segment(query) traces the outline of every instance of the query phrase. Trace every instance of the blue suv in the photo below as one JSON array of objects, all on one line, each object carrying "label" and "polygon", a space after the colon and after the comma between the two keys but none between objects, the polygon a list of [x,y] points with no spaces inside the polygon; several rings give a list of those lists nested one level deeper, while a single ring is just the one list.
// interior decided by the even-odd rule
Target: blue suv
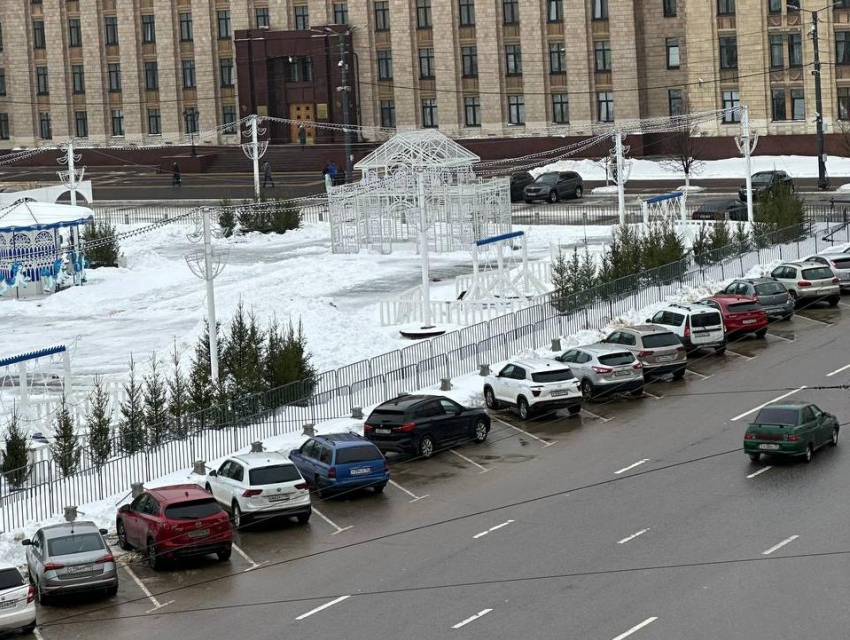
[{"label": "blue suv", "polygon": [[350,433],[320,435],[311,438],[298,449],[293,449],[288,456],[298,469],[303,477],[316,491],[320,498],[336,491],[370,487],[377,493],[382,492],[390,478],[389,466],[381,451],[372,443],[356,434]]}]

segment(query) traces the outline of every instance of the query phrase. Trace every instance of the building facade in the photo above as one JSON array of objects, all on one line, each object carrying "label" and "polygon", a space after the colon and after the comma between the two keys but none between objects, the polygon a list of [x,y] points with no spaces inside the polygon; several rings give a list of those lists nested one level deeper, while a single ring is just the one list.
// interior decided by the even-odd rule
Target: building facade
[{"label": "building facade", "polygon": [[[77,137],[99,141],[163,139],[220,128],[206,143],[233,144],[240,142],[234,121],[253,112],[294,118],[296,104],[300,118],[341,122],[338,67],[333,64],[338,39],[313,32],[324,24],[346,34],[345,57],[351,71],[351,121],[362,125],[405,128],[434,127],[453,137],[508,136],[520,131],[586,136],[596,124],[750,105],[752,125],[762,134],[813,134],[815,114],[811,12],[818,9],[824,120],[827,132],[837,131],[838,121],[850,117],[850,0],[839,0],[825,10],[823,0],[258,0],[4,0],[0,5],[0,149]],[[704,129],[710,135],[736,135],[738,115],[731,111]],[[298,129],[284,124],[269,134],[277,142],[295,141]]]}]

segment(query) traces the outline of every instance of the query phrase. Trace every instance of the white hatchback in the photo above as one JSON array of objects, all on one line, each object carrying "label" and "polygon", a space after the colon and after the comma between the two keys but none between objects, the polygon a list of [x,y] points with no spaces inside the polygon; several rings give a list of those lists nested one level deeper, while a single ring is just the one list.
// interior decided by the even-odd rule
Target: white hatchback
[{"label": "white hatchback", "polygon": [[9,563],[0,563],[0,632],[7,632],[21,630],[26,634],[31,634],[35,630],[36,622],[35,591],[33,587],[25,582],[19,570]]},{"label": "white hatchback", "polygon": [[205,487],[222,506],[231,512],[233,527],[237,529],[246,524],[246,520],[254,516],[279,517],[296,517],[301,524],[307,523],[312,513],[310,493],[307,485],[296,466],[286,457],[276,452],[254,452],[227,458],[217,470],[211,470],[206,477]]}]

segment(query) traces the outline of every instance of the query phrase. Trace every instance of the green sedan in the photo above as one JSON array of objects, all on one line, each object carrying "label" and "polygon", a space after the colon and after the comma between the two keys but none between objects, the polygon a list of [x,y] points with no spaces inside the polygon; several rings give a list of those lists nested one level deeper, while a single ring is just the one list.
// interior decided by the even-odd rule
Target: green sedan
[{"label": "green sedan", "polygon": [[815,450],[827,444],[837,446],[839,431],[839,422],[835,416],[820,409],[815,405],[804,401],[775,403],[763,407],[748,428],[744,436],[744,450],[755,463],[763,454],[789,456],[802,456],[806,462],[810,461]]}]

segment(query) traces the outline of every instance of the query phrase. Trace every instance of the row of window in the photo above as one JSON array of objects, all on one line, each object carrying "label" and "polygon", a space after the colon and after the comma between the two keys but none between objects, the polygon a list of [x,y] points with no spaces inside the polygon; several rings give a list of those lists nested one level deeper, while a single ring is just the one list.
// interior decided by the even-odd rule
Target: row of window
[{"label": "row of window", "polygon": [[[792,32],[785,35],[779,34],[770,34],[769,41],[770,69],[784,69],[784,51],[786,47],[783,41],[787,41],[788,61],[788,67],[799,67],[803,65],[802,42],[802,35],[798,32]],[[737,37],[733,36],[719,37],[719,60],[721,69],[736,69],[738,65],[738,54]],[[846,55],[850,64],[850,51],[847,47],[850,43],[850,32],[836,32],[836,48],[841,47],[842,55]]]}]

